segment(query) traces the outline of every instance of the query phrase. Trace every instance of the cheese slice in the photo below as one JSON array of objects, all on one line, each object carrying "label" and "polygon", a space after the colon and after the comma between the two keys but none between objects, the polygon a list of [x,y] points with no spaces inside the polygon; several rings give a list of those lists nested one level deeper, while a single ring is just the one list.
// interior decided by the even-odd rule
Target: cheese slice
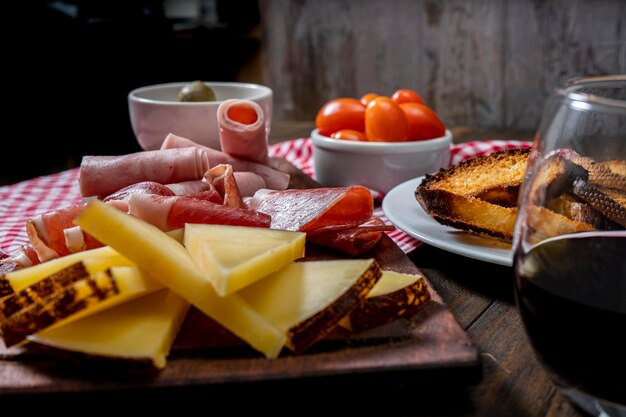
[{"label": "cheese slice", "polygon": [[246,301],[236,294],[220,297],[215,291],[212,285],[196,265],[185,248],[175,240],[154,226],[146,222],[96,200],[92,200],[75,221],[84,230],[105,244],[109,245],[135,263],[141,271],[158,280],[196,307],[268,357],[277,357],[285,343],[287,337],[270,322],[252,308]]},{"label": "cheese slice", "polygon": [[287,264],[304,256],[306,234],[301,232],[276,230],[254,227],[247,227],[223,225],[185,224],[184,244],[193,259],[206,277],[213,285],[217,293],[222,296],[230,294],[280,269]]},{"label": "cheese slice", "polygon": [[94,262],[94,269],[89,272],[97,272],[105,269],[111,266],[116,266],[131,265],[130,261],[122,256],[110,247],[105,246],[100,248],[80,252],[48,261],[26,268],[22,269],[6,274],[6,278],[9,282],[15,293],[32,285],[40,280],[73,264],[88,259],[94,259],[104,258],[101,264]]},{"label": "cheese slice", "polygon": [[99,313],[55,328],[51,328],[29,337],[30,341],[50,347],[83,355],[138,362],[145,362],[158,369],[164,368],[173,342],[190,305],[180,297],[165,288],[153,293]]},{"label": "cheese slice", "polygon": [[422,277],[421,275],[401,273],[394,271],[383,271],[381,278],[367,295],[367,299],[392,293],[401,290],[418,281]]},{"label": "cheese slice", "polygon": [[77,263],[57,273],[60,280],[54,283],[48,282],[49,278],[44,279],[33,285],[0,301],[0,312],[4,319],[0,325],[6,345],[9,346],[20,342],[27,336],[52,326],[58,326],[118,305],[163,288],[161,283],[146,276],[135,267],[116,267],[88,275],[83,263]]},{"label": "cheese slice", "polygon": [[288,347],[297,352],[303,351],[332,330],[346,314],[361,303],[380,277],[381,272],[375,259],[353,259],[351,260],[337,260],[302,262],[293,263],[238,292],[256,311],[289,336]]}]

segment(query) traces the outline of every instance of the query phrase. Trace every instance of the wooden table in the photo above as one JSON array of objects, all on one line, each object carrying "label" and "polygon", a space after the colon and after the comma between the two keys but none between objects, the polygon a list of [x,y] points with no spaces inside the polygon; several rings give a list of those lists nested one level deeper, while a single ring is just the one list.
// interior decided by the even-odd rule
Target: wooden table
[{"label": "wooden table", "polygon": [[[486,263],[461,256],[424,244],[408,256],[428,278],[481,353],[482,363],[482,379],[474,384],[459,386],[450,381],[448,389],[437,387],[425,396],[413,390],[424,390],[420,383],[414,388],[408,380],[398,381],[398,385],[387,391],[385,405],[379,404],[381,414],[479,416],[582,416],[564,397],[559,394],[533,355],[515,307],[513,291],[513,268]],[[532,140],[533,132],[504,129],[473,128],[460,126],[452,128],[455,143],[493,139]],[[281,123],[273,128],[272,141],[279,141],[308,135],[313,126],[308,122]]]},{"label": "wooden table", "polygon": [[[97,393],[40,394],[27,404],[28,396],[0,396],[3,405],[18,404],[26,410],[36,405],[43,408],[68,407],[79,402],[89,401],[94,410],[116,410],[120,401],[129,401],[131,407],[139,411],[164,411],[171,407],[180,411],[190,410],[211,413],[214,406],[226,407],[236,415],[261,411],[272,414],[340,414],[443,416],[582,416],[573,406],[559,394],[533,356],[515,307],[513,295],[513,272],[511,268],[466,258],[425,244],[409,254],[410,260],[424,273],[480,352],[482,370],[474,377],[460,380],[442,368],[426,379],[407,372],[382,379],[369,379],[362,375],[339,377],[311,378],[304,381],[269,381],[211,386],[174,387],[140,392],[116,391]],[[472,140],[501,139],[531,140],[532,132],[456,127],[452,129],[456,144]],[[313,126],[310,122],[275,123],[270,139],[271,143],[308,136]],[[3,372],[0,366],[0,379]]]}]

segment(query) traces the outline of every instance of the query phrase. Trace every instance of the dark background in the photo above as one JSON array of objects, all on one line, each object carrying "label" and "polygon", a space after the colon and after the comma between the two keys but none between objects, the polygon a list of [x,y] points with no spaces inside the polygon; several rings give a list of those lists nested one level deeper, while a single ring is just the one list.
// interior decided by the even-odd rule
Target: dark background
[{"label": "dark background", "polygon": [[196,16],[182,17],[167,16],[167,4],[159,0],[106,1],[102,0],[48,1],[20,1],[17,10],[5,11],[2,16],[6,54],[2,60],[8,86],[5,104],[10,111],[5,116],[5,136],[2,148],[4,166],[0,172],[0,183],[10,183],[78,165],[83,154],[122,154],[140,150],[131,129],[126,96],[133,88],[156,83],[193,80],[222,81],[234,80],[238,71],[258,50],[260,41],[248,35],[250,30],[259,24],[259,8],[256,0],[220,0],[197,2],[200,7]]}]

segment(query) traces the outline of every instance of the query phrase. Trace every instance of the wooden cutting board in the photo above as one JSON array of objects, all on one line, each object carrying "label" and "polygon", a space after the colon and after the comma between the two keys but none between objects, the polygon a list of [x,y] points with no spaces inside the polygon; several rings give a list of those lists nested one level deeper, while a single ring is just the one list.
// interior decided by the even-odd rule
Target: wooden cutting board
[{"label": "wooden cutting board", "polygon": [[[432,301],[416,315],[354,335],[339,330],[306,353],[295,356],[285,351],[278,359],[267,360],[237,338],[195,309],[190,311],[175,342],[166,368],[158,373],[132,373],[129,369],[99,368],[98,378],[94,379],[94,368],[41,351],[21,347],[5,348],[0,338],[0,394],[33,393],[142,389],[266,381],[286,381],[311,377],[346,376],[352,374],[380,376],[404,372],[411,372],[414,379],[445,375],[446,380],[459,382],[475,380],[480,376],[479,352],[430,284]],[[378,245],[363,257],[375,257],[383,269],[409,273],[419,273],[418,269],[386,234]],[[305,188],[318,185],[286,161],[273,160],[274,166],[292,174],[291,188]],[[341,253],[313,245],[307,245],[307,259],[329,259],[342,257]]]}]

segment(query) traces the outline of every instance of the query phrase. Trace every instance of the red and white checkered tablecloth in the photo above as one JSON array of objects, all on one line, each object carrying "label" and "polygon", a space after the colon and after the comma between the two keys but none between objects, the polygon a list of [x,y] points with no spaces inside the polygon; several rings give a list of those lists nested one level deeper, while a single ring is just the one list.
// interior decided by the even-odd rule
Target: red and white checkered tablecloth
[{"label": "red and white checkered tablecloth", "polygon": [[[28,242],[25,225],[26,220],[37,215],[79,202],[83,199],[80,194],[77,179],[79,170],[75,168],[66,171],[25,181],[10,185],[0,187],[0,249],[9,253]],[[274,145],[270,147],[270,155],[285,158],[308,175],[314,178],[311,141],[307,138],[300,138]],[[530,146],[529,142],[498,140],[470,142],[453,146],[451,154],[451,163],[455,164],[466,159],[504,149]],[[400,230],[388,232],[391,237],[406,254],[418,247],[421,243]],[[374,214],[382,218],[386,223],[390,224],[378,204]]]}]

